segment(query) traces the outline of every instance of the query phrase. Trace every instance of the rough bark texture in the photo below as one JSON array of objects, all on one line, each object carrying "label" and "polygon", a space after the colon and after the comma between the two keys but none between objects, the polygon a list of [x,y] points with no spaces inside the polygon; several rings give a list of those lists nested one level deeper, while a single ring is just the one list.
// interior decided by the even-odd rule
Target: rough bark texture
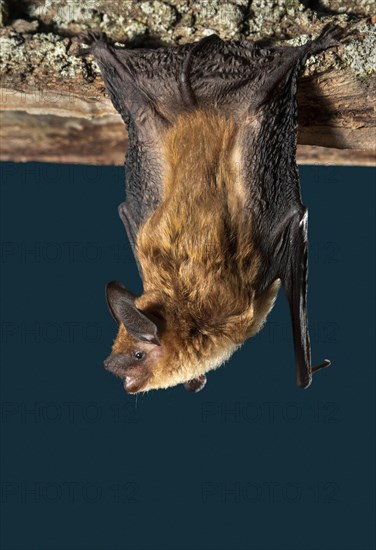
[{"label": "rough bark texture", "polygon": [[213,32],[225,39],[247,37],[253,40],[272,39],[278,43],[299,44],[317,34],[329,20],[356,30],[357,34],[339,48],[311,58],[299,86],[299,138],[298,161],[307,163],[372,164],[375,158],[375,111],[376,23],[371,0],[321,0],[262,0],[225,2],[216,0],[193,2],[188,0],[135,2],[127,0],[0,0],[1,159],[20,161],[34,160],[105,164],[122,164],[124,157],[126,133],[105,92],[98,68],[92,58],[84,59],[76,57],[79,33],[88,29],[104,31],[114,41],[126,42],[131,47],[143,45],[176,44],[193,41]]}]

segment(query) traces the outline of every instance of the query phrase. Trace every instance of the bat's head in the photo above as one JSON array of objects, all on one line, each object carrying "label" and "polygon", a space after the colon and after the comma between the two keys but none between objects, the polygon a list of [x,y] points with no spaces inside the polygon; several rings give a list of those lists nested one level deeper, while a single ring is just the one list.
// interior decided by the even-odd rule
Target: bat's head
[{"label": "bat's head", "polygon": [[142,311],[136,307],[136,296],[118,282],[110,282],[106,288],[106,297],[109,308],[114,318],[118,322],[119,330],[113,346],[111,355],[105,360],[105,368],[123,380],[125,390],[129,393],[135,393],[150,390],[156,367],[164,356],[164,347],[161,342],[159,335],[163,327],[163,320],[150,311]]},{"label": "bat's head", "polygon": [[125,390],[131,394],[157,389],[166,388],[182,384],[191,392],[199,391],[204,385],[206,380],[204,373],[221,365],[233,352],[237,346],[232,344],[213,349],[208,338],[200,333],[192,336],[192,329],[179,322],[175,312],[168,313],[169,308],[152,300],[145,294],[138,298],[117,282],[112,282],[107,285],[106,294],[109,308],[119,327],[110,355],[105,361],[105,368],[123,380]]}]

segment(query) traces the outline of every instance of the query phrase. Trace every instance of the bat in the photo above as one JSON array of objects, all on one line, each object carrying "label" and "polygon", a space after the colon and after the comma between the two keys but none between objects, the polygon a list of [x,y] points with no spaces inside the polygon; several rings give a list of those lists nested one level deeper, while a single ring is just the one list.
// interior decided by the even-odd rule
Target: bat
[{"label": "bat", "polygon": [[197,42],[180,46],[154,49],[131,49],[111,45],[105,35],[90,33],[85,36],[85,54],[91,53],[98,64],[113,105],[121,115],[128,130],[129,144],[126,160],[126,200],[118,208],[134,253],[143,283],[143,295],[136,296],[119,282],[110,282],[106,288],[107,304],[119,328],[110,353],[104,367],[120,378],[127,393],[136,393],[183,384],[188,391],[197,392],[205,386],[207,371],[218,368],[248,339],[261,329],[282,285],[290,310],[295,354],[297,386],[307,388],[311,383],[313,373],[331,364],[329,359],[312,368],[307,312],[307,210],[302,203],[296,160],[297,122],[296,90],[298,77],[309,56],[338,45],[344,29],[328,24],[317,38],[299,47],[264,47],[250,41],[224,41],[213,34]]}]

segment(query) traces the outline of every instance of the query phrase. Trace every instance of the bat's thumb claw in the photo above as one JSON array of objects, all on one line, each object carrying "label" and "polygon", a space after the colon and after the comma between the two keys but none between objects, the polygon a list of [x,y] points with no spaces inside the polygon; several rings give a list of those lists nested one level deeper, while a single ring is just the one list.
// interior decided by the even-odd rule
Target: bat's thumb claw
[{"label": "bat's thumb claw", "polygon": [[314,373],[318,371],[331,365],[331,361],[327,359],[325,359],[323,363],[317,366],[313,367],[312,368],[312,373]]}]

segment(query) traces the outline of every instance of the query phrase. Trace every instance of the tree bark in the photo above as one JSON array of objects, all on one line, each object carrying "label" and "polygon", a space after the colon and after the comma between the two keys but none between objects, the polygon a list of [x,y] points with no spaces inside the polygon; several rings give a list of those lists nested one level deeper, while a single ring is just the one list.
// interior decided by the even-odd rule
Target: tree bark
[{"label": "tree bark", "polygon": [[[92,58],[84,59],[76,57],[79,33],[88,29],[105,31],[111,39],[129,43],[129,47],[159,43],[174,44],[197,40],[209,32],[216,32],[224,39],[249,38],[253,40],[271,38],[278,43],[296,44],[318,34],[328,20],[352,28],[358,33],[338,48],[311,58],[299,84],[298,99],[299,114],[298,163],[375,165],[375,80],[376,20],[371,11],[371,1],[359,0],[355,8],[350,1],[301,2],[293,0],[275,2],[271,0],[223,2],[215,0],[193,4],[188,0],[164,2],[135,2],[127,0],[82,0],[62,1],[24,0],[20,2],[0,0],[1,44],[0,69],[1,80],[0,101],[1,130],[0,159],[10,161],[37,161],[90,164],[123,164],[127,138],[124,126],[106,94],[98,68]],[[319,12],[310,9],[310,4],[319,6]]]}]

